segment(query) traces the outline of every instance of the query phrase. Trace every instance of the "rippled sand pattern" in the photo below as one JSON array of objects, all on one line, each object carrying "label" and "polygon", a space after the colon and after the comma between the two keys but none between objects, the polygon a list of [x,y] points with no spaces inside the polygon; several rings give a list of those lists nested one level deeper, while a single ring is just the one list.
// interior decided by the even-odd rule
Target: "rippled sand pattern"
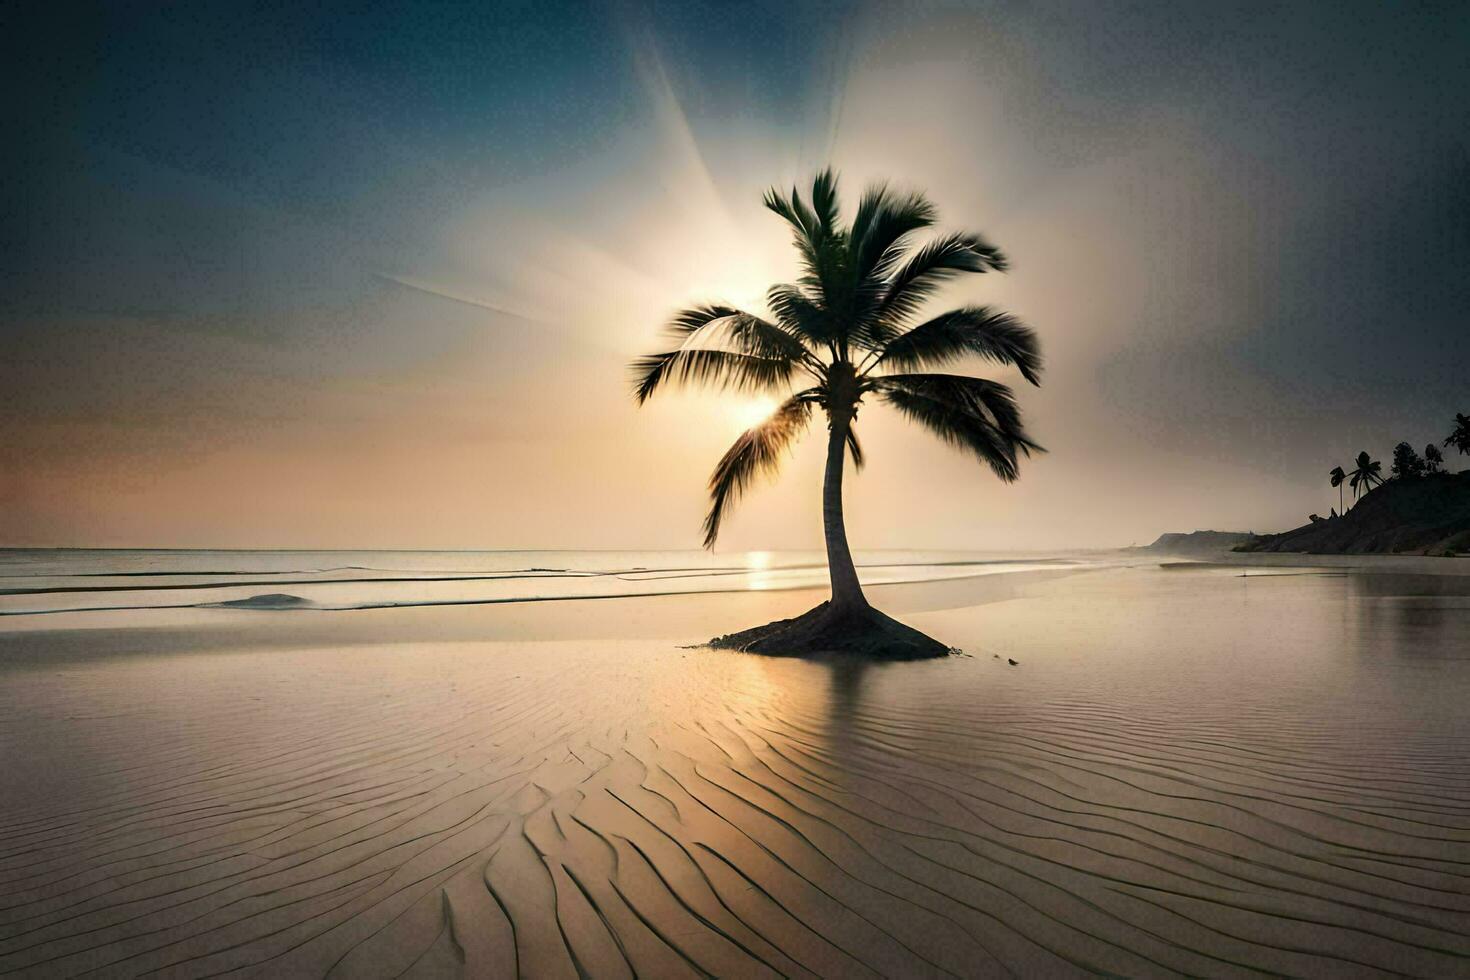
[{"label": "rippled sand pattern", "polygon": [[[0,804],[0,973],[205,976],[245,969],[262,976],[1062,976],[1070,974],[1465,975],[1470,969],[1469,600],[1460,592],[1312,574],[1241,583],[1236,570],[1190,573],[1108,571],[1037,583],[1012,599],[965,607],[948,594],[895,588],[889,598],[904,617],[963,644],[973,656],[863,670],[681,648],[666,639],[356,643],[281,650],[276,640],[193,654],[178,633],[160,630],[140,646],[160,652],[95,659],[78,653],[106,637],[66,632],[5,642],[0,741],[14,790]],[[636,621],[678,598],[579,605],[574,615]],[[545,635],[570,613],[542,610]],[[720,599],[698,599],[717,620]],[[489,633],[493,610],[474,613]]]}]

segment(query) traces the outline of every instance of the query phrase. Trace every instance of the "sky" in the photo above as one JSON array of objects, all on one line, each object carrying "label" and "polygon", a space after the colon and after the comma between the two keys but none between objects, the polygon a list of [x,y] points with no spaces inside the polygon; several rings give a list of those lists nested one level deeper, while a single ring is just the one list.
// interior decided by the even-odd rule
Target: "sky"
[{"label": "sky", "polygon": [[[955,285],[939,301],[1000,304],[1037,330],[1048,363],[1041,388],[1017,387],[1031,434],[1048,449],[1011,485],[875,404],[857,419],[870,463],[847,487],[848,531],[855,548],[1049,549],[1144,544],[1165,530],[1283,530],[1337,503],[1326,474],[1364,448],[1385,461],[1397,441],[1439,442],[1470,396],[1470,4],[1446,3],[750,3],[50,3],[5,14],[6,135],[0,162],[0,546],[653,549],[698,547],[709,471],[758,406],[737,396],[668,394],[636,408],[626,363],[659,345],[659,328],[678,307],[716,298],[761,310],[765,287],[798,274],[781,220],[760,207],[761,191],[836,166],[849,204],[874,179],[928,192],[946,229],[979,231],[1007,251],[1013,270]],[[719,550],[819,547],[822,438],[807,437],[778,479],[754,490],[726,524]],[[976,372],[1012,384],[1016,375],[977,363]]]}]

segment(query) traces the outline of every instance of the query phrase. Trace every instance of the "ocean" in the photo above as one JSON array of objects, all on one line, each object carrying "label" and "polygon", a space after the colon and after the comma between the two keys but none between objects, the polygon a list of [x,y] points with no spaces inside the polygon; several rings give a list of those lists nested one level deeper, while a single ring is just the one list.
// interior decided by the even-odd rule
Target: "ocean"
[{"label": "ocean", "polygon": [[[409,606],[460,605],[721,592],[789,590],[825,586],[827,579],[825,559],[820,552],[758,551],[717,554],[695,551],[386,551],[0,549],[0,617],[61,616],[84,625],[88,614],[110,614],[108,625],[118,625],[117,613],[133,612],[132,623],[165,621],[169,610],[250,609],[279,611],[354,610]],[[915,583],[1117,561],[1117,556],[923,551],[860,552],[856,558],[864,584]]]}]

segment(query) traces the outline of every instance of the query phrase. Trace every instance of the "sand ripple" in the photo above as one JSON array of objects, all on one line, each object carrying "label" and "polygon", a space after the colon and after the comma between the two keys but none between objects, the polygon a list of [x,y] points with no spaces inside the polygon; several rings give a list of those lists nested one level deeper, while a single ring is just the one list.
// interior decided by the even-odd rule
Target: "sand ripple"
[{"label": "sand ripple", "polygon": [[988,655],[866,671],[630,642],[403,645],[160,658],[16,675],[4,694],[6,751],[22,744],[57,761],[30,796],[0,807],[0,973],[203,976],[244,969],[265,976],[941,976],[1188,975],[1447,976],[1470,972],[1470,771],[1458,730],[1412,739],[1354,738],[1352,718],[1326,728],[1266,700],[1234,710],[1211,702],[1126,704],[1081,684],[1036,696],[1024,671],[1043,669],[1031,656],[1014,669]]}]

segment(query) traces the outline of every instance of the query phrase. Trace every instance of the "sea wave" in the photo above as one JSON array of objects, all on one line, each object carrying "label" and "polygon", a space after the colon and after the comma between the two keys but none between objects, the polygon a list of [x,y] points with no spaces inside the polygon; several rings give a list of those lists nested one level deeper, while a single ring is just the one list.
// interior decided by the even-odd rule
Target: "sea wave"
[{"label": "sea wave", "polygon": [[[397,562],[402,571],[382,575],[388,562],[355,565],[322,563],[320,572],[285,568],[253,556],[242,564],[254,567],[197,570],[175,567],[135,569],[136,555],[113,562],[113,568],[68,567],[61,561],[33,574],[4,573],[14,584],[0,589],[0,616],[10,617],[138,610],[197,609],[247,609],[341,611],[424,606],[481,605],[727,592],[780,591],[820,587],[826,583],[826,564],[807,555],[750,554],[732,557],[722,564],[696,563],[683,554],[664,562],[607,561],[625,555],[579,555],[572,563],[521,563],[513,567],[487,568],[484,554],[472,553],[459,561],[461,568],[412,568],[413,562]],[[859,561],[860,576],[870,586],[936,581],[1080,564],[1075,557],[1005,557],[908,554]],[[174,566],[199,561],[199,555],[173,557]],[[289,605],[266,600],[281,594],[293,597]],[[116,596],[117,602],[98,603],[101,596]]]}]

